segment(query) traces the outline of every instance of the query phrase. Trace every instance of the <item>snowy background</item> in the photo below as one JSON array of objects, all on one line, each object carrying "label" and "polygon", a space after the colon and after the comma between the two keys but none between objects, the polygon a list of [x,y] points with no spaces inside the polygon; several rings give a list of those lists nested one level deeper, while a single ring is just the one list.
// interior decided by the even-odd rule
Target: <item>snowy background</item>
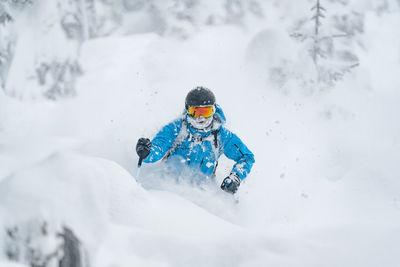
[{"label": "snowy background", "polygon": [[[206,0],[57,0],[1,0],[0,5],[0,266],[259,266],[399,266],[400,220],[400,33],[400,1],[396,0]],[[187,92],[198,85],[211,88],[227,117],[227,127],[238,135],[255,155],[256,162],[251,173],[241,186],[235,200],[219,189],[219,184],[230,171],[233,162],[222,157],[217,174],[217,183],[200,188],[183,181],[177,183],[159,173],[160,164],[144,165],[139,176],[136,167],[138,159],[134,148],[139,137],[153,137],[161,127],[181,114]],[[66,226],[80,240],[81,264],[58,263],[67,253],[62,251],[66,241],[61,238]]]}]

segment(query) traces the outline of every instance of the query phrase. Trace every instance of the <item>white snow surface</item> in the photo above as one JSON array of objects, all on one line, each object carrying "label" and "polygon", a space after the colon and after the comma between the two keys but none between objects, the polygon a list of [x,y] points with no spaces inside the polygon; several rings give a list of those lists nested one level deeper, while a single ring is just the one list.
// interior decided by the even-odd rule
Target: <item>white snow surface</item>
[{"label": "white snow surface", "polygon": [[[399,99],[400,35],[393,36],[399,25],[398,15],[379,16],[371,13],[367,19],[364,37],[364,49],[360,48],[361,66],[332,89],[310,95],[295,87],[283,94],[271,84],[254,79],[245,57],[252,34],[227,26],[212,28],[184,41],[162,38],[151,33],[92,40],[84,44],[80,55],[85,74],[79,81],[76,97],[55,102],[39,100],[22,102],[0,93],[0,226],[4,227],[37,218],[56,224],[69,225],[88,248],[92,266],[363,266],[399,266],[398,245],[400,241],[400,140]],[[219,189],[219,184],[230,171],[233,162],[222,157],[217,174],[217,183],[198,187],[184,181],[177,183],[159,174],[160,164],[144,164],[139,175],[136,166],[138,160],[134,148],[139,137],[153,137],[161,127],[177,117],[183,111],[185,94],[192,88],[201,85],[211,88],[227,117],[227,127],[238,135],[255,155],[256,162],[250,175],[241,186],[237,195],[239,202]],[[20,266],[0,254],[0,266]],[[289,47],[282,38],[282,49]]]}]

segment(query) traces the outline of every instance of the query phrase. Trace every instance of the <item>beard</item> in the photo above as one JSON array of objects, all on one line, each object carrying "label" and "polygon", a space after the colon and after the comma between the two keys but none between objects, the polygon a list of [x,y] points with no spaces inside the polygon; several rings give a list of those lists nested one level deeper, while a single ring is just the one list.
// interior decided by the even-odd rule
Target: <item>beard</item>
[{"label": "beard", "polygon": [[200,130],[206,130],[206,128],[210,126],[213,120],[213,116],[207,117],[209,118],[205,118],[201,116],[200,116],[196,118],[189,116],[187,118],[189,124],[194,128]]}]

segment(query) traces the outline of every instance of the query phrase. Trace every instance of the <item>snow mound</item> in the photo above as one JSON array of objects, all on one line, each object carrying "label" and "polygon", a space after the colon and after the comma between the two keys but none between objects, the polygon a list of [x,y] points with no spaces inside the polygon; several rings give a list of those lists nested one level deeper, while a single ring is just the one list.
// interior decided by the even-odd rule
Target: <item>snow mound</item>
[{"label": "snow mound", "polygon": [[[229,262],[233,264],[237,261],[247,261],[248,254],[256,254],[263,257],[280,250],[279,245],[267,242],[264,235],[260,235],[220,218],[202,207],[189,200],[171,192],[155,190],[145,191],[127,171],[114,162],[104,159],[82,155],[75,152],[55,152],[33,166],[19,171],[3,179],[0,185],[0,214],[3,226],[26,225],[43,221],[56,228],[63,224],[71,228],[95,256],[96,266],[110,266],[111,263],[119,265],[129,262],[145,263],[146,265],[168,263],[164,266],[185,266],[194,259],[198,266],[205,266],[209,263],[214,266],[220,266]],[[163,259],[160,263],[154,255],[159,255]],[[227,258],[217,256],[222,252]],[[206,255],[215,255],[211,259]]]}]

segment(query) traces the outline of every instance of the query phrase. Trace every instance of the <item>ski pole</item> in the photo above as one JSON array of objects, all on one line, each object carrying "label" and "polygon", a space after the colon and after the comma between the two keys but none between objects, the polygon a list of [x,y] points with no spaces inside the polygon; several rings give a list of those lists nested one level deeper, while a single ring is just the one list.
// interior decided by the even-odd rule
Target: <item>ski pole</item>
[{"label": "ski pole", "polygon": [[141,157],[139,157],[139,159],[137,167],[138,169],[137,170],[136,179],[138,179],[139,178],[140,170],[142,164],[143,158]]}]

